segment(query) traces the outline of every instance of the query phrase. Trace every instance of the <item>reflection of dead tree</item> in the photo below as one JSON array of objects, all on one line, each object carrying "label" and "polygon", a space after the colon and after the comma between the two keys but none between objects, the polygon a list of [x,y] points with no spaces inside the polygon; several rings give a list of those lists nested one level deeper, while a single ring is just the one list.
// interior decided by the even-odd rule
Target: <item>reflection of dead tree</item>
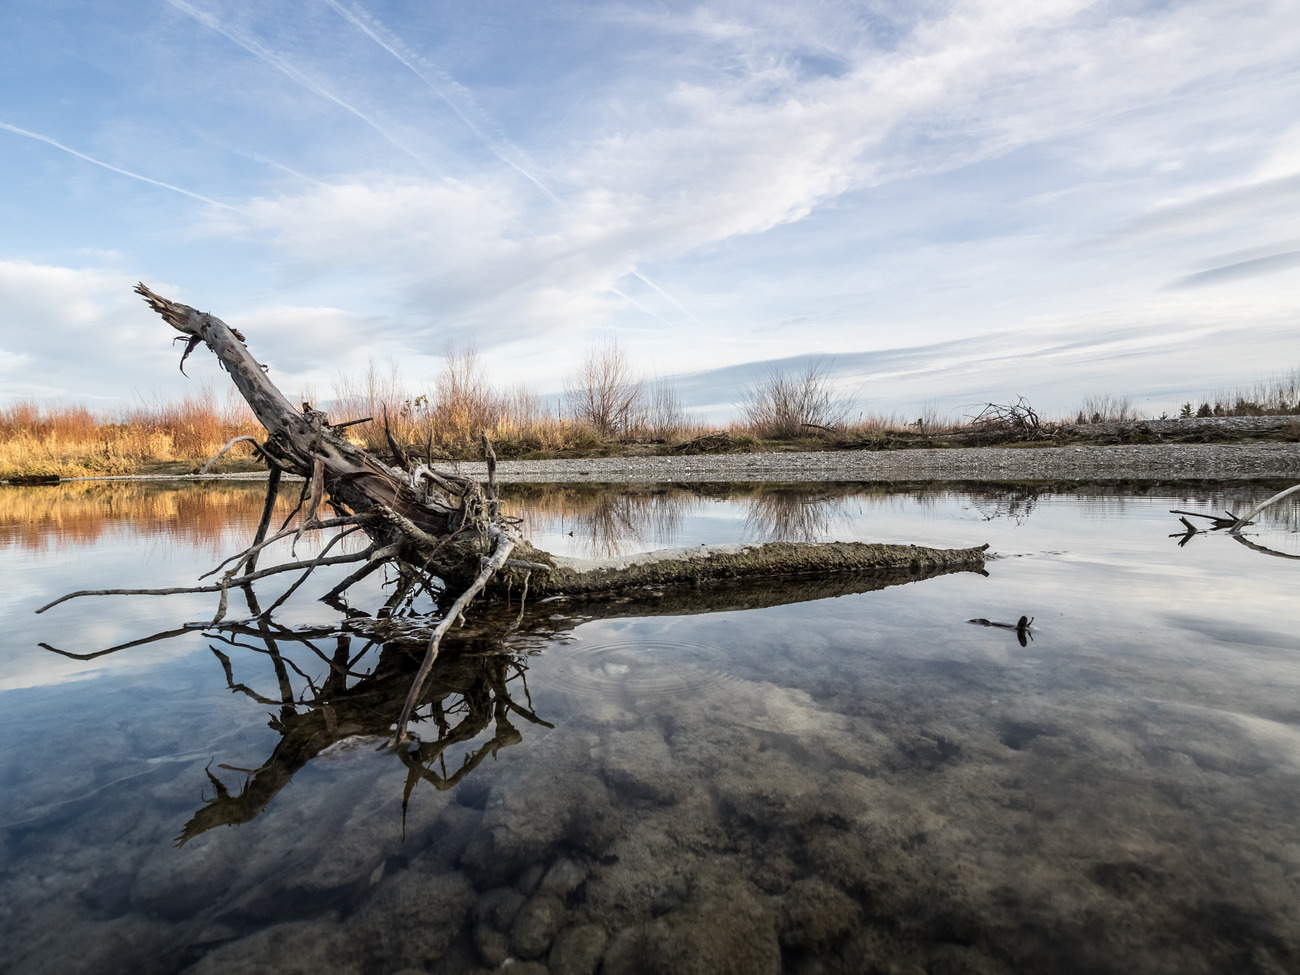
[{"label": "reflection of dead tree", "polygon": [[[775,582],[726,582],[703,589],[688,587],[665,593],[651,604],[635,603],[605,594],[552,601],[520,619],[510,607],[498,604],[453,635],[455,653],[442,654],[432,667],[412,717],[421,734],[396,753],[407,769],[404,807],[421,780],[441,791],[455,787],[487,758],[524,739],[512,718],[537,726],[553,727],[535,713],[526,683],[530,655],[592,619],[726,612],[831,598],[915,582],[954,570],[933,568]],[[210,767],[206,773],[215,793],[186,824],[177,841],[180,845],[216,826],[246,823],[257,817],[303,766],[334,745],[384,740],[404,704],[412,667],[424,641],[400,638],[384,642],[372,631],[382,631],[381,620],[362,615],[346,621],[345,628],[325,627],[292,630],[263,617],[255,622],[228,622],[206,629],[230,689],[275,710],[269,726],[281,736],[268,759],[255,769],[219,764],[216,769],[245,775],[238,791],[226,785]],[[274,688],[259,690],[252,683],[236,679],[235,654],[263,655],[271,666]],[[491,737],[449,762],[454,747],[477,739],[490,728]]]},{"label": "reflection of dead tree", "polygon": [[[1247,547],[1264,554],[1287,559],[1300,559],[1300,555],[1280,552],[1250,540],[1242,534],[1243,528],[1255,523],[1251,520],[1273,505],[1300,490],[1300,485],[1295,485],[1274,495],[1250,509],[1246,514],[1239,516],[1227,509],[1224,516],[1172,509],[1170,513],[1177,514],[1185,531],[1172,534],[1168,537],[1179,539],[1178,546],[1183,548],[1195,535],[1226,529],[1228,535]],[[1207,520],[1211,528],[1201,529],[1187,519],[1191,517]]]},{"label": "reflection of dead tree", "polygon": [[[742,552],[700,551],[627,566],[564,564],[520,540],[516,520],[502,515],[495,479],[495,455],[484,433],[483,444],[488,463],[487,490],[473,480],[419,463],[389,437],[397,468],[352,444],[324,414],[305,402],[300,410],[292,406],[245,347],[243,336],[216,317],[162,297],[141,284],[134,290],[186,340],[185,357],[202,343],[214,353],[266,431],[266,440],[254,449],[271,469],[264,515],[250,547],[218,566],[219,581],[200,586],[145,590],[103,590],[72,593],[38,610],[78,596],[108,594],[219,593],[220,600],[214,623],[224,620],[230,591],[286,572],[301,573],[291,587],[252,619],[260,625],[318,569],[356,563],[354,571],[326,595],[333,597],[386,564],[396,569],[400,591],[457,594],[429,638],[424,662],[412,682],[394,734],[394,744],[404,743],[407,726],[446,633],[477,594],[491,588],[504,593],[516,587],[539,594],[637,588],[650,584],[698,583],[723,578],[810,572],[860,571],[914,564],[982,565],[983,549],[944,551],[902,546],[764,546]],[[337,530],[316,557],[259,569],[258,558],[270,545],[321,530]],[[281,471],[304,478],[299,505],[277,532],[270,533],[270,520]],[[349,553],[327,554],[343,537],[362,532],[370,544]],[[288,527],[294,515],[301,515],[295,528]]]},{"label": "reflection of dead tree", "polygon": [[[262,703],[280,705],[269,726],[282,737],[267,760],[257,769],[221,768],[246,774],[240,791],[229,790],[210,769],[207,774],[217,793],[187,823],[178,839],[179,846],[213,826],[245,823],[258,816],[301,768],[330,746],[356,738],[380,741],[389,737],[410,685],[409,654],[399,646],[382,649],[373,674],[357,674],[351,669],[376,646],[368,641],[355,653],[350,635],[331,634],[337,643],[326,678],[317,687],[306,671],[281,652],[280,645],[291,642],[303,647],[312,643],[311,634],[281,633],[266,641],[267,651],[239,639],[240,628],[224,628],[217,638],[229,646],[266,653],[275,669],[279,689],[275,696],[263,695],[235,681],[230,656],[214,645],[212,649],[226,672],[228,686]],[[423,739],[398,752],[408,771],[407,798],[417,781],[426,780],[443,790],[456,784],[487,756],[523,739],[509,719],[513,713],[532,723],[551,727],[527,706],[514,700],[511,684],[522,679],[527,667],[522,657],[509,654],[461,654],[439,661],[424,687],[418,707],[427,726]],[[448,771],[445,755],[453,746],[474,739],[495,723],[495,734]],[[293,669],[309,689],[296,695],[288,670]]]}]

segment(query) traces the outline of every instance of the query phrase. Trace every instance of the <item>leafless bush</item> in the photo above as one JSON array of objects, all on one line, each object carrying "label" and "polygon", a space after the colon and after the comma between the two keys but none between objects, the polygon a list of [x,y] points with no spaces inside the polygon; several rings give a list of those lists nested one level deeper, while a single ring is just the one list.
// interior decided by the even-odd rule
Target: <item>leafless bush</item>
[{"label": "leafless bush", "polygon": [[1269,415],[1290,415],[1300,413],[1300,368],[1295,368],[1286,373],[1270,377],[1246,386],[1222,389],[1206,397],[1196,415],[1200,416]]},{"label": "leafless bush", "polygon": [[756,377],[748,389],[742,391],[741,408],[746,424],[756,435],[779,439],[791,439],[807,435],[817,428],[831,429],[844,422],[850,405],[836,394],[830,380],[832,361],[818,359],[810,361],[800,372],[787,373],[775,367]]},{"label": "leafless bush", "polygon": [[458,350],[450,339],[444,347],[442,367],[432,408],[435,437],[449,447],[477,441],[481,432],[495,429],[502,412],[500,398],[483,372],[482,363],[473,344]]},{"label": "leafless bush", "polygon": [[577,420],[591,424],[604,436],[615,436],[628,433],[641,419],[644,384],[634,371],[628,353],[619,344],[616,338],[610,337],[592,348],[566,382],[565,399],[569,413]]},{"label": "leafless bush", "polygon": [[1077,413],[1076,423],[1129,422],[1140,418],[1130,395],[1117,395],[1107,392],[1098,394],[1092,394],[1085,397]]},{"label": "leafless bush", "polygon": [[669,379],[660,377],[646,384],[643,390],[640,423],[640,429],[648,437],[658,440],[675,441],[695,432],[695,425],[691,423],[675,387]]}]

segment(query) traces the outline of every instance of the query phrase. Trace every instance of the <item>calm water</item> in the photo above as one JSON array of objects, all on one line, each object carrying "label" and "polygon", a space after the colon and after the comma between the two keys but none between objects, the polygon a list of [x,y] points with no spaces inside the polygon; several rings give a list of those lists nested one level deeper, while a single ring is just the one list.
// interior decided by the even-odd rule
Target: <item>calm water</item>
[{"label": "calm water", "polygon": [[[535,545],[560,554],[598,555],[730,541],[855,539],[953,546],[991,543],[987,574],[961,573],[875,590],[861,580],[811,581],[651,596],[632,602],[476,607],[426,694],[414,754],[375,750],[395,716],[423,645],[403,637],[404,622],[369,617],[390,592],[377,577],[349,591],[343,611],[311,601],[338,575],[311,582],[266,626],[207,627],[104,654],[98,651],[212,617],[214,595],[73,600],[37,617],[33,609],[70,589],[187,584],[250,538],[262,505],[258,486],[150,486],[136,483],[0,489],[0,600],[7,626],[0,659],[0,964],[4,972],[480,972],[503,965],[511,972],[1300,972],[1300,562],[1205,533],[1179,547],[1172,509],[1243,510],[1280,486],[1207,486],[1043,493],[834,485],[617,491],[571,486],[517,488],[513,500]],[[1246,539],[1283,555],[1300,556],[1300,506],[1281,504]],[[1032,640],[965,620],[1013,621],[1034,616]]]}]

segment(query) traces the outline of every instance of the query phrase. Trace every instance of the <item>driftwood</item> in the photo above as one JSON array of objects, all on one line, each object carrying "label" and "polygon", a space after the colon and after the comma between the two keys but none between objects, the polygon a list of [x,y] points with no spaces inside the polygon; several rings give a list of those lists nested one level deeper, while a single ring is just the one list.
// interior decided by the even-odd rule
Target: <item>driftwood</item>
[{"label": "driftwood", "polygon": [[[1246,514],[1239,516],[1230,511],[1225,511],[1226,517],[1171,508],[1170,513],[1180,515],[1179,521],[1184,526],[1185,532],[1170,534],[1170,538],[1179,538],[1178,547],[1184,547],[1192,538],[1204,532],[1227,529],[1227,535],[1250,549],[1269,555],[1286,559],[1300,559],[1300,555],[1277,551],[1250,540],[1241,533],[1243,529],[1254,523],[1252,519],[1269,507],[1295,493],[1300,491],[1300,485],[1295,485],[1277,493],[1249,510]],[[1198,529],[1187,517],[1194,517],[1208,520],[1211,524],[1211,529]]]},{"label": "driftwood", "polygon": [[1022,615],[1015,624],[991,621],[985,618],[967,619],[968,623],[989,627],[1009,629],[1014,630],[1021,647],[1026,646],[1029,641],[1033,639],[1032,632],[1033,617]]},{"label": "driftwood", "polygon": [[[487,485],[432,467],[432,454],[421,463],[390,440],[396,467],[352,443],[337,431],[358,421],[336,424],[309,403],[294,408],[247,349],[243,335],[212,315],[162,297],[140,284],[135,289],[162,318],[186,338],[185,357],[203,343],[213,352],[267,433],[264,442],[252,446],[272,471],[263,516],[252,545],[214,568],[221,581],[199,586],[144,590],[115,589],[71,593],[39,609],[40,613],[65,600],[88,595],[125,594],[220,593],[220,602],[210,627],[224,622],[230,589],[244,589],[252,616],[235,624],[268,627],[273,613],[317,568],[358,563],[358,567],[323,597],[332,602],[348,587],[386,564],[398,570],[398,586],[386,605],[396,608],[423,590],[448,607],[429,635],[424,660],[411,683],[393,734],[394,744],[401,744],[443,640],[477,594],[496,597],[519,591],[541,597],[597,598],[630,591],[642,593],[666,587],[696,587],[740,579],[841,574],[884,573],[891,581],[922,578],[943,571],[982,570],[985,548],[943,550],[904,545],[779,543],[757,546],[668,551],[630,559],[586,563],[553,557],[532,547],[518,535],[518,520],[502,515],[495,478],[495,456],[485,431],[482,442],[488,465]],[[315,558],[258,569],[257,559],[271,544],[329,528],[345,533],[364,532],[370,543],[360,550],[333,556],[326,554],[343,535],[335,535]],[[294,512],[278,532],[267,534],[281,472],[304,477],[303,494]],[[264,610],[252,597],[251,584],[292,570],[303,574]],[[327,507],[334,517],[321,517]]]}]

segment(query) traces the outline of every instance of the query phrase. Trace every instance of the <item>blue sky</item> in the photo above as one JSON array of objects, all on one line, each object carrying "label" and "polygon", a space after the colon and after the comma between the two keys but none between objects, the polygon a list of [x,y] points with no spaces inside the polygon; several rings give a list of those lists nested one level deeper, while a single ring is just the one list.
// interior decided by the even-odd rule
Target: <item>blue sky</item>
[{"label": "blue sky", "polygon": [[[613,333],[647,373],[677,375],[687,401],[722,417],[746,379],[766,363],[833,354],[839,384],[865,410],[906,412],[1027,396],[1044,411],[1070,411],[1087,393],[1125,392],[1154,413],[1211,389],[1300,367],[1300,4],[1280,2],[936,2],[466,3],[329,0],[13,0],[0,11],[0,401],[32,395],[107,404],[186,388],[166,329],[129,290],[137,280],[237,325],[288,393],[310,388],[327,399],[334,376],[393,359],[413,385],[433,382],[446,341],[475,342],[498,380],[554,392],[590,344]],[[222,383],[217,366],[194,358],[191,375]]]}]

